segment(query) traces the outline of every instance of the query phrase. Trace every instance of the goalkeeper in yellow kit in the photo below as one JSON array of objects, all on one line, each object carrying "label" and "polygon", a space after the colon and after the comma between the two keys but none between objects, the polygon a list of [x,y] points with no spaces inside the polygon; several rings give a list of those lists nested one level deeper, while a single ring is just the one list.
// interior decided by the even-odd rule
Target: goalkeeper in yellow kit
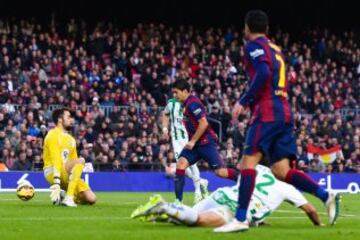
[{"label": "goalkeeper in yellow kit", "polygon": [[[91,190],[89,186],[80,178],[83,170],[85,161],[82,157],[78,158],[76,147],[76,140],[67,132],[72,126],[73,120],[70,112],[67,108],[55,109],[52,116],[56,127],[48,132],[47,136],[45,137],[43,150],[44,166],[44,174],[46,179],[50,185],[51,192],[50,197],[53,203],[57,205],[61,204],[65,206],[75,207],[77,206],[75,202],[87,204],[94,204],[96,200],[96,196]],[[61,191],[62,190],[66,191],[66,195],[64,197]]]}]

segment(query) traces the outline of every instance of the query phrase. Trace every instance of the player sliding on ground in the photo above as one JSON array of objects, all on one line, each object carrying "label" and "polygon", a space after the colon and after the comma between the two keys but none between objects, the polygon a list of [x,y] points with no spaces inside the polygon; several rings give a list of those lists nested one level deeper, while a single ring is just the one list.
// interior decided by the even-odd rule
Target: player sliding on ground
[{"label": "player sliding on ground", "polygon": [[[80,178],[83,170],[85,161],[84,158],[78,157],[76,147],[76,141],[68,132],[72,126],[73,120],[68,109],[63,108],[54,110],[53,115],[53,120],[56,125],[54,129],[50,130],[45,138],[43,150],[44,164],[44,174],[47,181],[50,185],[51,192],[50,197],[52,202],[57,205],[61,204],[62,205],[72,207],[76,207],[77,205],[74,201],[85,204],[94,204],[96,200],[96,196],[91,190],[89,186]],[[64,197],[61,190],[67,191]]]},{"label": "player sliding on ground", "polygon": [[[174,152],[176,161],[178,162],[181,151],[183,150],[187,142],[189,141],[187,132],[183,122],[183,105],[175,98],[171,98],[168,102],[162,115],[162,130],[164,139],[168,140],[169,136],[169,125],[170,127],[170,132],[173,150]],[[200,178],[200,172],[198,167],[195,162],[192,166],[188,167],[185,171],[186,176],[192,179],[195,188],[194,203],[197,203],[208,195],[207,185],[208,187],[208,180]],[[172,175],[175,175],[175,168],[173,173],[172,171]],[[166,163],[162,163],[167,167]]]},{"label": "player sliding on ground", "polygon": [[[132,218],[144,216],[149,216],[148,220],[165,220],[169,222],[178,223],[194,226],[218,227],[230,222],[233,218],[236,210],[238,197],[238,185],[230,187],[219,188],[208,197],[197,204],[192,208],[180,203],[169,203],[164,201],[160,195],[156,195],[150,198],[149,202],[143,206],[138,207],[131,215]],[[257,173],[255,190],[250,202],[249,209],[247,213],[247,219],[253,227],[263,223],[265,218],[270,215],[273,211],[279,207],[282,202],[286,201],[303,210],[307,215],[314,225],[321,225],[319,216],[316,210],[296,188],[284,182],[277,180],[269,168],[259,165],[256,168]]]}]

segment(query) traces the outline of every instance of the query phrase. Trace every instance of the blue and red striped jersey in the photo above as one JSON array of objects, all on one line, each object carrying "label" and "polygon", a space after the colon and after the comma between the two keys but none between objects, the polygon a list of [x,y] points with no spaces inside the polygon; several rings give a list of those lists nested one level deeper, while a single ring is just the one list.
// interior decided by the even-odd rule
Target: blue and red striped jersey
[{"label": "blue and red striped jersey", "polygon": [[[199,125],[199,120],[204,117],[207,118],[206,110],[204,106],[201,102],[196,96],[190,95],[186,100],[184,103],[184,123],[189,136],[190,140],[195,133]],[[198,142],[201,145],[203,145],[211,143],[216,143],[218,140],[217,136],[213,129],[212,129],[210,125],[209,124],[206,130],[200,138]]]},{"label": "blue and red striped jersey", "polygon": [[288,83],[286,78],[284,58],[279,47],[274,44],[266,37],[260,37],[248,42],[245,47],[245,57],[244,62],[246,70],[249,76],[249,86],[239,101],[241,105],[248,106],[250,107],[252,116],[251,118],[251,122],[258,120],[265,122],[269,122],[280,121],[289,122],[293,121],[293,117],[288,99],[288,95],[287,91],[288,87]]}]

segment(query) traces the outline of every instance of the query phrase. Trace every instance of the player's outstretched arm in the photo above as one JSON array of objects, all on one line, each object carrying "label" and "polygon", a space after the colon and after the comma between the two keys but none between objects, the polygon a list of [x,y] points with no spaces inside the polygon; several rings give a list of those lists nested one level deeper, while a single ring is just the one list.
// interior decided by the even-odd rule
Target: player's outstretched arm
[{"label": "player's outstretched arm", "polygon": [[303,204],[300,208],[304,211],[315,226],[320,226],[322,225],[320,219],[320,218],[317,211],[313,205],[309,203]]},{"label": "player's outstretched arm", "polygon": [[291,203],[295,206],[303,210],[315,226],[321,226],[321,222],[317,211],[313,205],[306,200],[306,199],[302,193],[294,187],[291,185],[281,181],[278,181],[278,183],[283,192],[279,192],[279,194],[284,194],[285,196],[285,200],[286,200]]}]

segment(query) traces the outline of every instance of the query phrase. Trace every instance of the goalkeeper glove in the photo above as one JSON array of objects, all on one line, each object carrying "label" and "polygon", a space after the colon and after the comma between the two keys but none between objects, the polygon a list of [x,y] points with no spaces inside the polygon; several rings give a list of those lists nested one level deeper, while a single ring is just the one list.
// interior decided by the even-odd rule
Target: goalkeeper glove
[{"label": "goalkeeper glove", "polygon": [[50,187],[51,192],[50,194],[50,198],[54,205],[60,205],[61,199],[61,194],[60,196],[61,191],[60,184],[60,178],[58,177],[54,177],[54,181],[52,185]]}]

